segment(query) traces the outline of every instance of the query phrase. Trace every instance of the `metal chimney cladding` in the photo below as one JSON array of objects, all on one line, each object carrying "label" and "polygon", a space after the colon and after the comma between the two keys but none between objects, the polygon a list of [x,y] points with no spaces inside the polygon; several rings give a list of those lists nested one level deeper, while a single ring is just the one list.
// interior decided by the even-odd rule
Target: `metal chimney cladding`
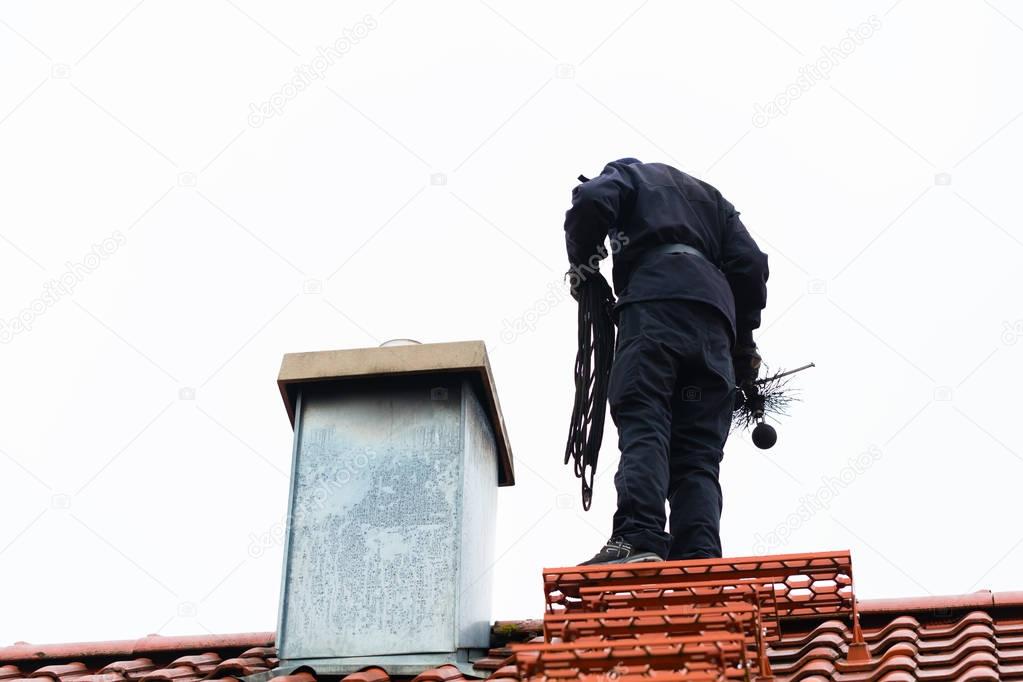
[{"label": "metal chimney cladding", "polygon": [[514,484],[511,454],[483,342],[462,342],[292,354],[284,356],[278,383],[295,431],[277,640],[282,671],[309,664],[321,674],[339,674],[358,670],[372,663],[398,675],[449,663],[471,673],[470,656],[481,655],[489,647],[491,586],[497,486]]}]

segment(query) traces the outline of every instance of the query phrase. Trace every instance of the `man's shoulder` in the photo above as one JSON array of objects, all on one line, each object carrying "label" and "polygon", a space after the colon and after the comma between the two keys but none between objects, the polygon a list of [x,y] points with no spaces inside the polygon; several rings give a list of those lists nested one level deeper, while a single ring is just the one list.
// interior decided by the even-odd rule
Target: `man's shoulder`
[{"label": "man's shoulder", "polygon": [[682,189],[692,198],[699,198],[715,202],[723,201],[723,196],[719,190],[708,182],[687,173],[671,165],[659,162],[634,164],[630,168],[645,181],[653,185],[673,185]]}]

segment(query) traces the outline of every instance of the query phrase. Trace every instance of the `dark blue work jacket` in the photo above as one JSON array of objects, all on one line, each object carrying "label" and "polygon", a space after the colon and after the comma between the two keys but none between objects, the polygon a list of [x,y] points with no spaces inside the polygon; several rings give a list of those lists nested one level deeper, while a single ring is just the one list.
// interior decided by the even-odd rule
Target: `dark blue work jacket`
[{"label": "dark blue work jacket", "polygon": [[[728,318],[736,345],[752,345],[752,330],[760,326],[761,311],[766,305],[768,261],[740,220],[738,211],[713,186],[663,163],[641,163],[634,159],[624,159],[607,164],[600,176],[574,187],[572,207],[567,211],[565,225],[567,252],[571,265],[586,265],[595,255],[598,260],[607,238],[613,259],[613,280],[619,306],[646,300],[681,299],[701,301],[715,307]],[[648,253],[649,247],[677,242],[696,248],[706,256]]]}]

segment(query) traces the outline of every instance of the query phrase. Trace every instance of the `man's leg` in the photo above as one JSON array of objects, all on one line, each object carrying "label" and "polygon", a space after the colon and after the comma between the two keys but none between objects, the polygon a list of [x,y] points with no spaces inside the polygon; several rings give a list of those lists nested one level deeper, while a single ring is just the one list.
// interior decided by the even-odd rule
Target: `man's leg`
[{"label": "man's leg", "polygon": [[702,342],[698,351],[683,358],[673,399],[670,466],[671,478],[669,496],[672,543],[667,559],[672,560],[717,557],[722,555],[719,530],[722,507],[722,494],[719,482],[719,470],[734,405],[734,376],[731,364],[730,339],[725,323],[715,311],[697,307],[692,310],[693,322],[700,330]]},{"label": "man's leg", "polygon": [[668,492],[671,407],[678,357],[660,338],[661,321],[658,312],[661,307],[655,303],[635,303],[623,307],[620,314],[618,342],[609,385],[610,414],[618,428],[621,457],[615,480],[618,497],[618,509],[614,516],[612,537],[621,536],[638,550],[654,552],[663,558],[669,549],[671,538],[665,531],[665,502]]}]

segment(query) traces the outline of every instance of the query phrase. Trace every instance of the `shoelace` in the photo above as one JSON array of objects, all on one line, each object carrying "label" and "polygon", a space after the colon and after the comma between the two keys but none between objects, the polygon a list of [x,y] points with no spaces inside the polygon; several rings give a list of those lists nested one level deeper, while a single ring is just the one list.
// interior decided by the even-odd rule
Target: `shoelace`
[{"label": "shoelace", "polygon": [[610,549],[615,549],[618,553],[620,557],[623,554],[627,556],[631,554],[633,549],[632,545],[620,538],[613,538],[606,543],[605,548]]}]

